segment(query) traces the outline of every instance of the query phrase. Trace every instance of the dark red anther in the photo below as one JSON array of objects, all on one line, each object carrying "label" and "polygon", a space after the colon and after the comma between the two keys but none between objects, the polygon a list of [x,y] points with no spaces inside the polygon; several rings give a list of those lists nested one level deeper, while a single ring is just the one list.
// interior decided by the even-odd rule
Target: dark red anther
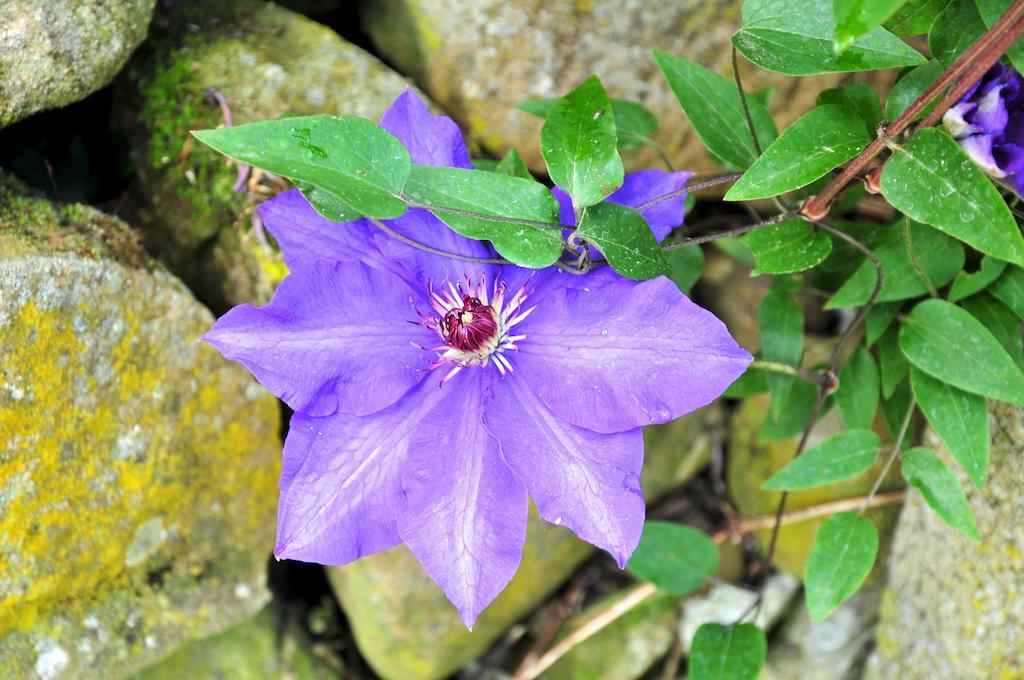
[{"label": "dark red anther", "polygon": [[449,310],[441,323],[441,331],[447,343],[454,348],[466,352],[475,352],[494,339],[497,334],[498,328],[493,307],[489,305],[484,305],[480,299],[475,297],[463,296],[463,304],[461,308]]}]

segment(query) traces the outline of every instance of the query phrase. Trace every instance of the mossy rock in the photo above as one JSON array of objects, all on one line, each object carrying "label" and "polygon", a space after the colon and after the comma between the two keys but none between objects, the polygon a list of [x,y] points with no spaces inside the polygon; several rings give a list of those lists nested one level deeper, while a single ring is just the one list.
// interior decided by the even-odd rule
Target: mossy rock
[{"label": "mossy rock", "polygon": [[883,598],[874,654],[864,677],[871,679],[930,680],[934,678],[997,679],[1024,678],[1024,503],[1024,408],[990,401],[990,427],[992,438],[989,480],[984,490],[976,489],[932,431],[925,433],[924,446],[938,453],[956,473],[969,498],[982,542],[974,543],[946,525],[915,490],[910,492],[898,524],[889,565],[889,583]]},{"label": "mossy rock", "polygon": [[[732,417],[727,470],[727,484],[729,495],[744,518],[767,516],[775,513],[782,493],[761,490],[761,484],[792,460],[798,443],[798,438],[781,441],[762,441],[760,429],[768,410],[769,397],[762,394],[744,400]],[[774,558],[775,566],[796,575],[801,576],[816,533],[827,517],[819,517],[785,525],[781,528]],[[884,455],[864,473],[846,481],[790,493],[786,509],[793,510],[867,494],[884,467]],[[884,563],[899,510],[898,505],[871,509],[865,515],[877,525],[881,539],[879,556],[876,566]],[[845,429],[836,409],[831,409],[816,425],[806,446],[810,448]],[[881,487],[882,491],[898,489],[902,486],[897,465],[893,465]],[[769,529],[755,532],[754,536],[763,549],[769,545],[771,533]]]},{"label": "mossy rock", "polygon": [[[287,187],[288,183],[255,173],[237,190],[238,166],[192,138],[188,131],[225,125],[225,119],[211,92],[219,93],[230,109],[234,125],[288,116],[321,114],[356,115],[375,120],[410,84],[371,55],[344,40],[328,28],[278,5],[252,0],[233,0],[215,3],[176,3],[156,16],[151,38],[119,79],[119,107],[137,165],[138,225],[146,231],[147,245],[217,310],[244,301],[265,302],[286,270],[273,243],[252,227],[255,205]],[[240,289],[223,284],[241,280]],[[235,236],[221,238],[229,230]]]},{"label": "mossy rock", "polygon": [[133,51],[145,38],[156,0],[76,0],[72,2],[40,2],[36,0],[4,0],[0,5],[0,128],[42,110],[64,106],[81,99],[108,84],[125,63]]},{"label": "mossy rock", "polygon": [[[451,112],[477,143],[500,158],[511,146],[517,148],[534,172],[546,172],[539,150],[540,120],[514,107],[528,99],[562,96],[592,74],[600,75],[610,95],[640,101],[654,113],[661,126],[656,138],[677,167],[707,173],[721,170],[711,160],[692,127],[685,123],[679,105],[650,54],[653,47],[686,58],[731,77],[729,41],[740,21],[740,0],[681,3],[675,0],[579,0],[556,2],[541,0],[362,0],[363,26],[383,56],[417,81],[437,102]],[[773,114],[783,127],[813,107],[816,93],[839,82],[839,74],[796,80],[757,69],[741,60],[745,87],[751,90],[773,86]],[[626,165],[637,168],[663,165],[658,156],[650,147],[625,154]],[[878,84],[892,83],[893,73],[860,76]]]},{"label": "mossy rock", "polygon": [[184,679],[261,680],[268,678],[288,678],[292,680],[325,680],[339,676],[334,670],[313,654],[310,642],[284,612],[272,604],[265,608],[256,616],[217,635],[185,645],[167,658],[133,676],[132,680],[180,680]]},{"label": "mossy rock", "polygon": [[148,259],[125,223],[83,206],[58,207],[24,193],[8,178],[0,177],[0,441],[0,677],[108,677],[130,671],[174,649],[181,642],[215,632],[255,612],[266,602],[265,563],[272,544],[280,445],[278,403],[255,384],[244,369],[227,362],[198,339],[213,319],[180,282]]},{"label": "mossy rock", "polygon": [[[553,592],[596,549],[576,538],[569,529],[548,524],[531,511],[523,557],[519,570],[503,593],[485,610],[469,633],[440,589],[429,578],[411,552],[403,546],[328,571],[332,586],[348,617],[361,652],[380,675],[389,680],[441,679],[483,653],[510,625],[528,613]],[[719,409],[713,406],[665,425],[645,430],[646,462],[641,482],[647,498],[651,501],[690,478],[710,461],[715,431],[721,421]]]}]

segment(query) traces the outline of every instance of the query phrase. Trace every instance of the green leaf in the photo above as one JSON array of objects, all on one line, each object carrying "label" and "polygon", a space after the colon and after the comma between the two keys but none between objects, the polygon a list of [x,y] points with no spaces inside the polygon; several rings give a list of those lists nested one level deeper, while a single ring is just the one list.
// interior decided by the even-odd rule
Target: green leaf
[{"label": "green leaf", "polygon": [[511,148],[494,168],[494,172],[498,174],[532,180],[534,179],[525,162],[515,148]]},{"label": "green leaf", "polygon": [[903,321],[899,338],[900,348],[911,364],[938,379],[972,393],[1024,406],[1024,375],[992,334],[969,312],[943,300],[931,299],[919,303]]},{"label": "green leaf", "polygon": [[[651,141],[651,137],[658,129],[657,118],[641,104],[627,100],[611,98],[610,103],[616,126],[617,140],[617,145],[620,150],[626,150],[639,148]],[[545,118],[558,100],[554,98],[524,101],[518,104],[516,108],[541,118]]]},{"label": "green leaf", "polygon": [[954,0],[908,0],[883,26],[898,36],[911,36],[923,34],[928,32],[938,15],[942,13]]},{"label": "green leaf", "polygon": [[808,450],[781,469],[762,485],[762,489],[772,491],[795,491],[847,480],[869,469],[877,459],[880,443],[878,435],[868,429],[850,429],[823,442]]},{"label": "green leaf", "polygon": [[877,95],[871,87],[863,83],[852,83],[845,86],[822,91],[818,96],[816,102],[817,106],[833,104],[839,105],[858,114],[865,126],[867,133],[870,137],[874,137],[882,118],[881,105]]},{"label": "green leaf", "polygon": [[[713,157],[723,164],[738,168],[747,168],[758,156],[752,140],[735,82],[695,63],[655,50],[654,56],[689,121]],[[777,136],[776,126],[766,108],[754,97],[747,96],[747,104],[762,148],[771,143]]]},{"label": "green leaf", "polygon": [[[921,267],[934,287],[940,287],[950,281],[963,267],[965,255],[960,243],[925,225],[910,223],[910,243]],[[927,292],[927,288],[917,272],[905,240],[900,234],[902,227],[895,227],[890,243],[877,249],[876,253],[883,270],[883,282],[878,301],[887,302],[907,299],[919,296]],[[876,284],[876,270],[870,261],[865,260],[859,268],[827,302],[824,308],[831,309],[859,306],[866,303]]]},{"label": "green leaf", "polygon": [[361,214],[329,192],[307,182],[296,180],[295,185],[320,215],[331,221],[343,223],[354,221],[363,218]]},{"label": "green leaf", "polygon": [[817,230],[804,220],[791,219],[774,226],[750,232],[743,239],[754,255],[755,263],[754,275],[792,273],[812,268],[824,260],[832,250],[832,241],[826,233]]},{"label": "green leaf", "polygon": [[703,270],[704,264],[704,254],[700,246],[691,246],[670,251],[663,253],[668,266],[668,276],[684,294],[688,294],[690,290],[699,278]]},{"label": "green leaf", "polygon": [[904,4],[907,0],[834,0],[834,11],[836,24],[835,33],[835,50],[838,54],[844,51],[858,38],[881,26],[888,19]]},{"label": "green leaf", "polygon": [[913,408],[913,397],[909,381],[905,379],[900,381],[892,392],[891,396],[883,399],[881,407],[886,424],[892,439],[896,439],[909,409]]},{"label": "green leaf", "polygon": [[[1012,0],[974,0],[985,27],[990,28],[1000,19],[1010,7]],[[1024,42],[1019,39],[1006,51],[1005,55],[1014,67],[1019,71],[1024,68]]]},{"label": "green leaf", "polygon": [[784,131],[780,137],[772,143],[725,195],[725,200],[738,201],[772,197],[804,186],[825,175],[831,170],[857,155],[870,141],[863,122],[857,113],[834,104],[818,107],[805,114]]},{"label": "green leaf", "polygon": [[882,335],[889,327],[898,314],[902,306],[902,302],[891,302],[887,303],[878,303],[872,306],[865,319],[865,345],[872,346],[879,340]]},{"label": "green leaf", "polygon": [[476,170],[430,166],[414,165],[405,188],[406,195],[414,202],[428,206],[433,213],[455,231],[470,238],[491,241],[500,255],[522,266],[539,268],[551,265],[561,256],[563,246],[560,228],[521,224],[513,220],[528,220],[557,225],[559,211],[557,202],[548,188],[536,181]]},{"label": "green leaf", "polygon": [[733,44],[752,62],[768,70],[794,76],[814,75],[823,73],[860,71],[918,65],[925,61],[921,55],[886,30],[879,28],[853,41],[842,54],[836,55],[833,49],[835,34],[832,0],[804,0],[800,3],[786,0],[745,0],[742,5],[742,25],[733,38]]},{"label": "green leaf", "polygon": [[821,622],[860,587],[870,572],[878,552],[878,533],[871,521],[852,512],[842,512],[832,516],[819,528],[805,567],[805,592],[809,613],[814,622]]},{"label": "green leaf", "polygon": [[722,397],[729,399],[741,399],[766,392],[768,391],[767,372],[753,368],[748,368],[738,379],[731,384],[723,394]]},{"label": "green leaf", "polygon": [[878,347],[882,396],[886,399],[891,398],[896,388],[909,373],[910,365],[899,346],[899,327],[890,327],[879,339]]},{"label": "green leaf", "polygon": [[712,246],[729,257],[752,268],[755,264],[753,254],[750,249],[740,237],[724,237],[712,241]]},{"label": "green leaf", "polygon": [[[920,66],[913,68],[901,77],[893,86],[886,99],[886,116],[891,121],[895,120],[942,75],[944,68],[937,60],[933,59]],[[929,106],[919,114],[919,119],[931,111],[934,107],[942,93],[936,94]]]},{"label": "green leaf", "polygon": [[939,14],[929,31],[928,43],[931,53],[946,69],[979,39],[985,31],[985,26],[972,0],[963,0],[952,4]]},{"label": "green leaf", "polygon": [[1024,268],[1012,266],[989,287],[988,292],[1015,312],[1018,317],[1024,318]]},{"label": "green leaf", "polygon": [[[763,298],[759,311],[759,318],[761,353],[764,360],[799,366],[803,353],[804,323],[803,312],[786,290],[777,285]],[[775,417],[779,414],[796,379],[784,374],[772,373],[767,376],[771,397],[771,406],[770,411]]]},{"label": "green leaf", "polygon": [[1017,264],[1024,264],[1024,238],[1006,204],[991,182],[944,131],[931,128],[918,131],[903,149],[895,151],[883,170],[881,181],[883,194],[893,206],[915,220],[929,224],[991,256]]},{"label": "green leaf", "polygon": [[873,357],[866,347],[861,346],[851,357],[840,372],[838,389],[835,393],[836,403],[845,424],[850,428],[870,428],[878,407],[880,384],[878,368]]},{"label": "green leaf", "polygon": [[409,153],[397,138],[368,120],[352,116],[317,115],[304,117],[294,117],[217,129],[193,131],[195,137],[226,156],[296,181],[320,188],[351,209],[346,215],[357,214],[381,219],[398,217],[406,211],[406,205],[399,196],[410,172],[411,161]]},{"label": "green leaf", "polygon": [[592,76],[559,100],[548,113],[541,131],[541,151],[553,182],[572,197],[574,207],[578,210],[597,203],[622,185],[624,174],[623,166],[617,150],[616,125],[610,102],[602,84],[596,76]]},{"label": "green leaf", "polygon": [[975,542],[980,542],[981,537],[975,524],[971,507],[961,486],[955,476],[938,457],[926,449],[917,447],[901,452],[901,467],[903,475],[909,484],[919,490],[927,503],[948,525]]},{"label": "green leaf", "polygon": [[1021,322],[1020,318],[1004,304],[986,293],[982,293],[971,297],[961,302],[961,306],[973,315],[988,329],[1004,348],[1022,371],[1024,371],[1024,343],[1022,343]]},{"label": "green leaf", "polygon": [[956,302],[964,298],[974,295],[987,287],[1000,276],[1007,267],[1007,263],[989,256],[984,256],[979,271],[974,273],[960,272],[954,281],[948,296],[949,302]]},{"label": "green leaf", "polygon": [[756,680],[765,661],[767,646],[765,635],[755,624],[747,623],[730,626],[714,623],[705,623],[698,628],[692,643],[688,664],[688,676],[690,680]]},{"label": "green leaf", "polygon": [[818,396],[818,387],[809,382],[768,373],[766,379],[777,377],[789,380],[791,385],[789,392],[781,399],[776,400],[773,396],[770,410],[759,432],[759,441],[782,441],[797,435],[806,427]]},{"label": "green leaf", "polygon": [[990,445],[988,416],[986,400],[982,397],[965,392],[936,379],[921,371],[914,369],[911,374],[911,385],[920,410],[974,483],[980,488],[984,488],[988,472]]},{"label": "green leaf", "polygon": [[604,202],[584,208],[576,234],[578,237],[596,245],[605,256],[614,270],[627,277],[636,280],[649,279],[666,273],[667,267],[663,254],[646,220],[636,210],[611,202]]},{"label": "green leaf", "polygon": [[682,596],[694,592],[717,572],[719,561],[719,550],[713,541],[702,531],[678,523],[662,521],[646,521],[640,541],[628,564],[628,569],[642,579],[649,581],[666,593]]}]

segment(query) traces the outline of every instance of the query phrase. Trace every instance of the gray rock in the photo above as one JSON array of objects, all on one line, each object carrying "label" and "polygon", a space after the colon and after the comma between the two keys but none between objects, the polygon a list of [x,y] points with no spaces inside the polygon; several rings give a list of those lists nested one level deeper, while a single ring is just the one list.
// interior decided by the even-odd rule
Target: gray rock
[{"label": "gray rock", "polygon": [[138,204],[135,222],[146,232],[147,244],[217,312],[240,302],[265,302],[286,271],[280,255],[253,221],[256,205],[288,186],[286,182],[253,172],[237,191],[238,166],[191,138],[188,131],[225,125],[224,115],[210,93],[213,89],[224,99],[235,125],[291,115],[333,114],[361,116],[375,120],[410,83],[373,57],[316,22],[274,4],[252,0],[227,0],[214,3],[174,2],[154,19],[151,38],[125,71],[117,89],[138,172],[135,192]]},{"label": "gray rock", "polygon": [[147,258],[130,230],[121,221],[77,204],[62,209],[27,195],[0,174],[0,677],[103,678],[125,673],[164,655],[186,640],[216,632],[256,612],[269,598],[264,582],[267,557],[272,546],[280,446],[278,405],[245,372],[196,340],[213,321],[182,284]]},{"label": "gray rock", "polygon": [[[731,73],[729,44],[740,19],[738,0],[481,0],[363,0],[364,26],[382,54],[417,81],[436,101],[452,113],[483,148],[499,156],[514,145],[535,171],[544,172],[538,146],[539,120],[513,107],[526,99],[561,96],[594,72],[601,77],[610,95],[640,101],[656,114],[662,129],[656,138],[678,166],[704,173],[715,170],[652,58],[651,47],[687,58],[724,74]],[[743,64],[744,85],[751,90],[768,85],[775,86],[774,111],[780,124],[786,124],[813,106],[817,91],[839,81],[839,76],[800,79],[784,78]],[[657,156],[649,150],[628,155],[626,163],[636,168],[659,164]],[[892,75],[870,76],[884,80]]]},{"label": "gray rock", "polygon": [[[518,572],[503,593],[481,615],[470,634],[440,589],[430,580],[412,554],[403,546],[329,570],[330,581],[351,625],[361,652],[380,675],[390,680],[434,679],[444,677],[484,652],[514,622],[533,609],[570,576],[577,566],[594,553],[595,548],[577,539],[568,529],[548,524],[532,512],[523,558]],[[714,430],[720,422],[720,412],[714,406],[667,424],[646,431],[646,462],[642,482],[647,499],[654,499],[693,476],[710,460]]]},{"label": "gray rock", "polygon": [[145,37],[156,0],[84,0],[45,2],[34,0],[0,0],[0,128],[42,110],[63,106],[81,99],[109,83]]},{"label": "gray rock", "polygon": [[990,424],[992,435],[990,478],[983,492],[976,489],[946,453],[932,431],[925,436],[926,447],[941,452],[967,491],[982,541],[977,545],[948,527],[925,503],[919,493],[911,492],[897,527],[889,569],[889,584],[883,598],[874,654],[869,662],[866,678],[911,680],[939,678],[978,679],[1024,677],[1024,503],[1024,408],[990,401]]},{"label": "gray rock", "polygon": [[[690,597],[684,602],[680,633],[684,651],[689,652],[693,639],[701,625],[709,623],[733,624],[751,609],[757,598],[756,592],[726,583],[716,583],[703,595]],[[768,631],[780,618],[800,590],[800,580],[783,571],[769,577],[766,584],[762,604],[753,622],[763,630]]]}]

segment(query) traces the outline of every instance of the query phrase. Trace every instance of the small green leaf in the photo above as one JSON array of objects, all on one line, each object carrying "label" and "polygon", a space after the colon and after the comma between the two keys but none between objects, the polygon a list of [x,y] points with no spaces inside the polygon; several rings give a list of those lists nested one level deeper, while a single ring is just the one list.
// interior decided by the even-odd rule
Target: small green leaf
[{"label": "small green leaf", "polygon": [[266,121],[212,130],[192,131],[195,137],[219,152],[234,159],[305,184],[318,187],[349,208],[351,212],[335,211],[346,215],[357,214],[377,218],[396,218],[405,212],[406,205],[399,196],[410,172],[411,162],[409,153],[397,138],[368,120],[352,116],[317,115]]},{"label": "small green leaf", "polygon": [[295,185],[318,213],[327,219],[335,222],[344,223],[358,220],[363,216],[331,193],[307,182],[296,180]]},{"label": "small green leaf", "polygon": [[832,242],[827,233],[814,229],[807,221],[791,219],[774,226],[750,232],[743,239],[754,255],[755,263],[754,275],[792,273],[812,268],[824,260],[832,250]]},{"label": "small green leaf", "polygon": [[628,564],[628,569],[642,579],[649,581],[666,593],[683,596],[697,590],[717,572],[719,561],[719,551],[716,545],[705,533],[685,525],[663,521],[646,521],[640,541]]},{"label": "small green leaf", "polygon": [[982,293],[971,297],[961,302],[961,306],[977,318],[995,337],[1022,371],[1024,371],[1024,343],[1022,343],[1021,319],[1003,303],[986,293]]},{"label": "small green leaf", "polygon": [[911,364],[938,379],[972,393],[1024,406],[1024,375],[992,334],[969,312],[944,300],[930,299],[919,303],[903,321],[899,338],[900,348]]},{"label": "small green leaf", "polygon": [[866,347],[860,346],[840,372],[838,389],[835,393],[836,403],[845,424],[850,428],[870,428],[878,407],[880,384],[878,368],[873,357]]},{"label": "small green leaf", "polygon": [[868,136],[875,136],[882,117],[881,105],[877,95],[871,87],[863,83],[852,83],[845,86],[822,91],[818,96],[816,102],[817,106],[833,104],[839,105],[858,114],[864,123]]},{"label": "small green leaf", "polygon": [[[962,269],[965,258],[963,247],[957,241],[926,225],[910,223],[910,241],[914,254],[932,285],[938,288],[946,284]],[[917,297],[927,292],[927,288],[918,274],[904,238],[898,232],[903,228],[898,226],[894,230],[889,243],[877,249],[876,253],[883,270],[883,284],[878,297],[879,302],[897,301]],[[865,260],[861,265],[826,304],[825,309],[833,309],[859,306],[867,302],[876,284],[876,270],[870,261]]]},{"label": "small green leaf", "polygon": [[[651,142],[651,138],[658,128],[657,118],[641,104],[627,100],[611,98],[610,101],[616,127],[618,149],[625,150],[639,148]],[[558,100],[552,98],[525,101],[518,104],[516,108],[541,118],[545,118]]]},{"label": "small green leaf", "polygon": [[1024,318],[1024,268],[1012,266],[989,287],[988,292],[1015,312],[1019,318]]},{"label": "small green leaf", "polygon": [[668,265],[668,276],[684,294],[688,294],[690,290],[699,278],[703,270],[704,264],[704,256],[702,248],[697,245],[673,250],[663,253]]},{"label": "small green leaf", "polygon": [[[752,140],[735,83],[731,80],[695,63],[655,50],[654,56],[689,121],[713,157],[724,164],[738,168],[747,168],[758,156]],[[747,102],[757,135],[763,148],[777,137],[776,127],[765,106],[754,97],[747,97]]]},{"label": "small green leaf", "polygon": [[896,388],[909,373],[910,365],[899,346],[899,327],[893,326],[883,333],[878,342],[879,359],[882,395],[886,399],[891,398]]},{"label": "small green leaf", "polygon": [[888,19],[904,4],[907,0],[834,0],[834,9],[836,25],[835,34],[835,50],[838,54],[844,51],[858,38],[881,26]]},{"label": "small green leaf", "polygon": [[795,491],[833,483],[850,479],[870,468],[877,458],[880,442],[878,435],[868,429],[851,429],[832,437],[805,452],[781,469],[762,485],[762,489],[772,491]]},{"label": "small green leaf", "polygon": [[772,143],[725,195],[725,200],[738,201],[772,197],[807,185],[853,157],[870,142],[863,122],[857,113],[835,104],[818,107],[805,114],[784,131],[780,137]]},{"label": "small green leaf", "polygon": [[494,172],[498,174],[532,180],[534,179],[525,162],[515,148],[511,148],[494,168]]},{"label": "small green leaf", "polygon": [[552,181],[572,197],[574,206],[578,210],[597,203],[622,185],[624,174],[623,166],[617,150],[616,126],[609,99],[599,79],[592,76],[558,101],[548,114],[541,132],[541,153],[545,160]]},{"label": "small green leaf", "polygon": [[970,0],[951,3],[936,19],[929,30],[928,43],[931,53],[946,69],[979,39],[985,31],[985,26],[974,3]]},{"label": "small green leaf", "polygon": [[535,181],[482,171],[454,168],[414,165],[405,188],[406,195],[414,202],[428,206],[433,213],[455,231],[470,238],[491,241],[498,253],[521,266],[539,268],[551,265],[559,258],[563,250],[561,231],[557,226],[549,227],[518,223],[514,220],[527,220],[557,225],[559,211],[557,202],[547,187]]},{"label": "small green leaf", "polygon": [[920,410],[974,483],[980,488],[984,488],[987,478],[990,448],[988,416],[985,398],[965,392],[936,379],[921,371],[914,369],[911,374],[911,385]]},{"label": "small green leaf", "polygon": [[870,347],[874,345],[889,327],[898,314],[902,306],[902,302],[889,302],[887,303],[878,303],[872,306],[865,319],[865,344]]},{"label": "small green leaf", "polygon": [[756,680],[765,661],[767,648],[766,636],[755,624],[747,623],[730,626],[714,623],[705,623],[699,627],[694,637],[689,658],[688,674],[689,680]]},{"label": "small green leaf", "polygon": [[832,0],[805,0],[796,3],[783,0],[745,0],[742,5],[742,25],[733,38],[733,43],[749,60],[765,69],[793,76],[803,76],[837,72],[849,72],[912,66],[925,62],[924,58],[898,38],[884,29],[876,29],[852,42],[842,54],[836,55],[833,48],[835,37]]},{"label": "small green leaf", "polygon": [[908,379],[902,379],[895,387],[890,397],[882,399],[881,409],[891,438],[895,440],[898,436],[907,413],[914,405],[912,391]]},{"label": "small green leaf", "polygon": [[[974,0],[985,27],[990,28],[1000,19],[1010,7],[1012,0]],[[1019,71],[1024,68],[1024,42],[1019,39],[1006,51],[1005,55],[1014,67]]]},{"label": "small green leaf", "polygon": [[971,508],[962,487],[954,475],[939,458],[925,448],[917,447],[901,452],[901,468],[904,476],[908,483],[919,490],[929,506],[950,526],[975,542],[980,542],[980,535],[974,521]]},{"label": "small green leaf", "polygon": [[999,277],[1008,266],[1006,262],[984,255],[979,271],[974,273],[960,272],[952,284],[948,297],[950,302],[956,302],[964,298],[969,297],[983,290]]},{"label": "small green leaf", "polygon": [[947,8],[955,0],[908,0],[884,25],[886,29],[901,37],[918,35],[927,33],[939,14]]},{"label": "small green leaf", "polygon": [[1024,238],[1006,204],[991,182],[944,131],[932,127],[916,133],[903,149],[895,151],[883,170],[881,181],[883,194],[893,206],[915,220],[929,224],[967,243],[983,253],[1015,264],[1024,264]]},{"label": "small green leaf", "polygon": [[[786,290],[777,285],[763,298],[759,311],[759,318],[761,353],[764,360],[791,365],[799,365],[803,354],[804,320],[803,312]],[[780,413],[796,379],[784,374],[772,373],[767,376],[771,397],[771,415],[776,416]]]},{"label": "small green leaf", "polygon": [[741,399],[766,392],[768,389],[767,376],[766,372],[755,368],[749,368],[740,377],[729,386],[722,396],[723,398],[732,399]]},{"label": "small green leaf", "polygon": [[878,534],[873,522],[852,512],[842,512],[832,516],[819,528],[805,567],[805,592],[809,613],[814,622],[821,622],[860,587],[872,569],[878,550]]},{"label": "small green leaf", "polygon": [[[789,378],[791,386],[789,391],[782,399],[776,400],[773,396],[771,405],[775,408],[776,414],[771,408],[761,427],[759,434],[759,441],[782,441],[797,435],[805,429],[818,396],[818,389],[816,385],[806,381]],[[767,378],[775,377],[788,378],[770,373]]]},{"label": "small green leaf", "polygon": [[666,273],[667,267],[663,254],[646,220],[636,210],[611,202],[604,202],[584,208],[576,235],[598,247],[614,270],[633,280],[649,279]]},{"label": "small green leaf", "polygon": [[[939,78],[943,72],[944,68],[937,60],[933,59],[922,65],[914,68],[901,77],[893,86],[886,100],[886,116],[891,121],[895,120],[933,83]],[[929,105],[917,118],[921,118],[932,110],[942,93],[937,93]]]}]

